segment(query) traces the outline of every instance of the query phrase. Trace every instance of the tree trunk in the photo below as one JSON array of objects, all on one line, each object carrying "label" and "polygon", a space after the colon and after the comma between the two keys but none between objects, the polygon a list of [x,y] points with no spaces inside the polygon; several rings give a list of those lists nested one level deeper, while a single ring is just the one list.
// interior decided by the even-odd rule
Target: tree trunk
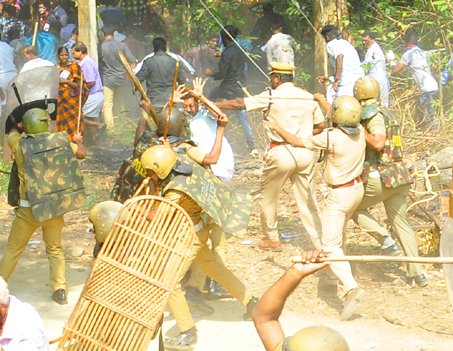
[{"label": "tree trunk", "polygon": [[[333,24],[339,27],[342,20],[346,19],[348,16],[348,12],[345,0],[312,0],[313,12],[313,22],[314,26],[318,31],[314,38],[313,78],[323,75],[328,75],[328,63],[326,49],[326,44],[324,38],[319,34],[322,27],[328,24]],[[325,87],[324,87],[315,81],[313,91],[325,93]]]},{"label": "tree trunk", "polygon": [[78,2],[78,25],[80,40],[87,46],[89,54],[96,62],[98,58],[97,43],[97,32],[96,9],[96,0],[86,0]]}]

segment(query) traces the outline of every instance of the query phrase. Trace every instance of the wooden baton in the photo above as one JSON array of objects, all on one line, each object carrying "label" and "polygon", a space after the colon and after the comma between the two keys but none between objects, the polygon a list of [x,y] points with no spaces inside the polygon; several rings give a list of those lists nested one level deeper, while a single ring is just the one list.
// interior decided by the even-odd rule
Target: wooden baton
[{"label": "wooden baton", "polygon": [[[320,257],[319,262],[342,262],[346,261],[353,262],[393,262],[416,263],[444,264],[453,264],[453,257],[424,257],[402,256],[391,256],[369,255],[362,255],[360,256],[336,256],[321,258]],[[293,256],[291,260],[295,263],[301,263],[302,261],[301,256]]]}]

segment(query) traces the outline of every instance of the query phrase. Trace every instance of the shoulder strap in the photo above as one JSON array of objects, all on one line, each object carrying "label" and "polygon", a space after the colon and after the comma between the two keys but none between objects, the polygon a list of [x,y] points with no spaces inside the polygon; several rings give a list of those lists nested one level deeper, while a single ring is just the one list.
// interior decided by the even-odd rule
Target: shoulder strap
[{"label": "shoulder strap", "polygon": [[264,121],[265,120],[267,120],[267,118],[270,112],[271,106],[273,102],[272,101],[272,89],[268,87],[266,89],[269,93],[269,99],[268,106],[262,113]]}]

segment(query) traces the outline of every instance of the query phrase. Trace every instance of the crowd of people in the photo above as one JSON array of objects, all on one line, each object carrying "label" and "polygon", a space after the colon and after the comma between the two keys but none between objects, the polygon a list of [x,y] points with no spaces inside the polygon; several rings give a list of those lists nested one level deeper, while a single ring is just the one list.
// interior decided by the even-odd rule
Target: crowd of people
[{"label": "crowd of people", "polygon": [[[21,121],[10,128],[8,138],[17,170],[17,211],[0,265],[0,275],[8,281],[32,233],[41,226],[51,269],[52,299],[59,304],[67,304],[67,290],[61,236],[64,212],[80,207],[81,180],[77,160],[86,157],[85,143],[96,144],[105,131],[114,131],[120,104],[140,105],[142,110],[138,116],[133,155],[120,170],[114,191],[115,201],[93,209],[90,215],[96,234],[96,256],[108,232],[101,220],[115,216],[124,201],[131,197],[144,178],[149,178],[156,192],[182,206],[195,225],[196,239],[190,254],[191,266],[178,277],[175,289],[170,295],[169,304],[180,332],[179,336],[165,340],[167,350],[188,350],[197,340],[197,331],[189,306],[211,314],[214,310],[205,300],[206,284],[210,295],[216,297],[232,296],[245,306],[244,320],[252,319],[267,350],[299,350],[317,333],[329,335],[339,350],[348,350],[347,342],[335,331],[320,327],[286,338],[278,322],[285,300],[304,277],[326,267],[318,275],[321,282],[338,287],[344,302],[341,319],[350,320],[366,293],[354,276],[348,262],[323,263],[323,259],[344,255],[344,239],[349,218],[378,241],[383,254],[418,256],[417,242],[406,216],[406,199],[412,178],[403,162],[398,121],[389,109],[391,88],[387,68],[396,73],[408,68],[420,92],[420,111],[414,120],[425,130],[437,130],[434,102],[438,94],[438,84],[431,72],[427,55],[419,46],[417,32],[408,29],[404,37],[406,51],[398,62],[392,52],[385,55],[372,32],[363,31],[362,42],[366,52],[362,60],[356,49],[333,24],[321,28],[333,74],[316,78],[328,87],[326,96],[309,92],[295,85],[296,41],[287,31],[284,17],[275,12],[271,3],[263,4],[263,15],[256,23],[257,42],[269,73],[270,87],[255,96],[245,93],[246,76],[252,65],[247,54],[247,42],[239,37],[239,28],[228,24],[218,33],[209,33],[205,42],[178,54],[169,51],[166,35],[157,33],[152,39],[152,53],[147,54],[138,28],[145,27],[147,7],[144,3],[106,1],[99,13],[98,24],[102,37],[99,47],[99,64],[92,58],[86,45],[78,39],[77,15],[71,1],[36,1],[34,14],[38,29],[34,32],[28,4],[15,0],[0,1],[2,16],[0,50],[0,98],[3,106],[7,101],[8,84],[15,76],[44,67],[57,67],[59,74],[59,88],[55,124],[45,109],[35,107],[25,112]],[[172,187],[174,178],[196,174],[215,179],[218,189],[229,193],[235,166],[234,153],[224,131],[228,123],[227,110],[234,111],[244,133],[246,144],[251,157],[260,158],[248,114],[255,111],[262,113],[268,142],[263,159],[261,214],[262,238],[257,245],[260,250],[282,252],[277,210],[279,196],[287,180],[291,182],[302,225],[310,238],[313,251],[306,252],[259,301],[225,265],[228,224],[218,217],[208,201],[200,195],[201,185],[195,182],[183,189]],[[315,196],[315,157],[319,150],[327,192],[321,212]],[[429,280],[420,263],[407,265],[407,282],[425,288]],[[139,99],[133,95],[125,64],[120,55],[128,62],[136,77],[146,88],[146,98]],[[392,229],[392,234],[370,214],[369,207],[382,202]],[[54,150],[56,145],[65,150],[65,155],[49,156],[44,170],[31,157],[42,150]],[[45,187],[71,198],[71,206],[58,206],[60,200],[39,189]],[[55,181],[55,172],[63,159],[68,168],[63,182]],[[39,174],[48,172],[56,184],[41,184]],[[180,167],[180,153],[190,169]],[[317,350],[328,350],[329,345],[319,343]],[[182,282],[186,272],[190,277],[184,287]],[[11,309],[20,303],[10,298]],[[192,86],[194,92],[186,92],[184,85]],[[0,307],[6,301],[0,293]],[[98,215],[105,210],[108,216]]]}]

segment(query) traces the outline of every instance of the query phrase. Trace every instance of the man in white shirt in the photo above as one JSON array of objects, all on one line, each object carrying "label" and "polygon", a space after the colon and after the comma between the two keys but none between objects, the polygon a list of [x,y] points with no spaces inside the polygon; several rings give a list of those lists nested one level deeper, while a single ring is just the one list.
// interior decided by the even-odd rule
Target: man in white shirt
[{"label": "man in white shirt", "polygon": [[36,68],[43,67],[47,67],[56,66],[51,62],[47,60],[39,58],[37,54],[37,51],[35,47],[31,45],[28,45],[24,50],[24,56],[27,61],[24,65],[20,71],[20,73],[28,71]]},{"label": "man in white shirt", "polygon": [[397,73],[403,70],[407,67],[410,71],[415,82],[420,92],[419,105],[419,112],[416,116],[416,121],[418,124],[422,124],[425,129],[430,127],[434,130],[437,126],[436,124],[432,125],[435,120],[435,108],[433,105],[433,101],[437,99],[438,93],[438,84],[431,72],[429,61],[427,53],[418,46],[418,34],[412,30],[408,30],[403,39],[406,46],[406,50],[402,56],[399,62],[393,60],[390,63],[393,73]]},{"label": "man in white shirt", "polygon": [[389,79],[386,68],[386,59],[383,51],[379,44],[375,41],[376,37],[375,33],[369,31],[365,31],[362,35],[362,42],[363,46],[367,49],[364,60],[362,63],[362,65],[367,75],[372,77],[376,79],[380,86],[380,99],[382,104],[387,107],[389,106],[389,94],[390,84]]},{"label": "man in white shirt", "polygon": [[39,315],[31,305],[20,301],[15,297],[9,294],[8,286],[4,279],[0,277],[0,350],[49,351],[49,343],[45,331],[43,323]]},{"label": "man in white shirt", "polygon": [[[191,95],[182,96],[184,111],[194,118],[189,123],[191,135],[191,139],[204,153],[211,153],[219,134],[217,119]],[[230,183],[234,174],[234,156],[231,146],[223,134],[222,139],[220,154],[217,162],[209,165],[213,174],[226,183]],[[202,311],[208,313],[214,312],[200,300],[201,297],[200,292],[204,287],[206,279],[206,274],[196,264],[191,267],[191,276],[187,284],[186,293],[189,302]],[[224,261],[227,253],[227,245],[225,233],[221,227],[216,224],[210,218],[205,220],[206,225],[209,229],[213,253]],[[221,297],[227,292],[215,282],[212,280],[209,287],[209,292],[212,298]],[[198,84],[195,81],[194,85]]]},{"label": "man in white shirt", "polygon": [[[330,63],[334,68],[335,72],[334,76],[334,80],[332,84],[332,98],[343,95],[354,96],[353,92],[353,88],[356,80],[365,75],[361,65],[360,59],[356,49],[347,41],[341,38],[340,32],[336,26],[332,25],[327,25],[322,28],[321,33],[327,43],[327,51]],[[328,77],[322,76],[317,78],[319,82],[324,83],[329,81]]]},{"label": "man in white shirt", "polygon": [[[217,121],[204,106],[200,106],[197,100],[192,97],[186,97],[184,100],[184,107],[185,111],[192,115],[193,119],[189,122],[189,126],[191,134],[191,140],[200,148],[207,153],[211,151],[215,141],[217,130]],[[234,155],[230,144],[224,135],[222,141],[222,146],[219,158],[216,164],[211,164],[210,167],[214,175],[215,175],[227,183],[232,180],[234,172]]]},{"label": "man in white shirt", "polygon": [[268,65],[269,67],[270,62],[276,62],[294,65],[294,54],[296,43],[294,39],[289,35],[282,32],[282,22],[276,22],[271,25],[272,36],[269,40],[265,46],[265,50],[267,58]]}]

